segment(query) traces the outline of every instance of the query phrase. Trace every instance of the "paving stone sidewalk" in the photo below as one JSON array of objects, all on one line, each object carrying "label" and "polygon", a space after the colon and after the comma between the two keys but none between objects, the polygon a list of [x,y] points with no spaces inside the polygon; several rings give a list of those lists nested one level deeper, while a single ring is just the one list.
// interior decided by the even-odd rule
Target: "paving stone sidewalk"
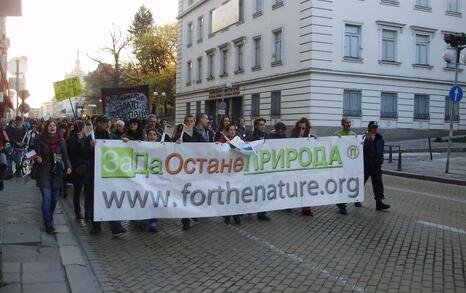
[{"label": "paving stone sidewalk", "polygon": [[99,292],[98,286],[86,263],[86,259],[82,255],[80,247],[74,236],[70,231],[69,225],[59,202],[54,217],[55,228],[58,232],[56,236],[46,234],[42,224],[41,205],[41,194],[33,181],[25,182],[23,178],[14,178],[5,182],[5,189],[0,192],[0,246],[2,253],[1,263],[3,275],[3,282],[0,286],[0,293],[28,293]]}]

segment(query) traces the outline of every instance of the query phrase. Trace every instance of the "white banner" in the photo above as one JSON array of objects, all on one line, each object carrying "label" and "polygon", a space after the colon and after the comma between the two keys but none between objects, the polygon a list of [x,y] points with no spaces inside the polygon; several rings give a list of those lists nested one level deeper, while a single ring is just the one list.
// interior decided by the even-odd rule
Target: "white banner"
[{"label": "white banner", "polygon": [[301,138],[258,141],[253,143],[257,155],[244,155],[231,149],[230,144],[200,143],[184,143],[180,144],[147,142],[97,141],[96,150],[94,217],[96,221],[119,220],[138,220],[154,218],[194,218],[241,214],[340,203],[364,201],[364,185],[362,137],[344,137]]}]

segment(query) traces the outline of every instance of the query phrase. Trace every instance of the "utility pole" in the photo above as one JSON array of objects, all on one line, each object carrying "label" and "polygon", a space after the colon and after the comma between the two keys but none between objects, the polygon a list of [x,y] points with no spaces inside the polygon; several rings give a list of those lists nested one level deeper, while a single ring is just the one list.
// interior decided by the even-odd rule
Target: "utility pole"
[{"label": "utility pole", "polygon": [[[454,59],[455,61],[455,77],[454,86],[458,86],[458,77],[461,51],[466,48],[466,37],[464,33],[460,34],[445,34],[444,41],[451,46],[452,49],[454,49],[456,54]],[[454,115],[454,105],[459,102],[455,102],[450,98],[449,105],[450,119],[448,144],[447,155],[447,160],[446,164],[445,173],[449,173],[449,169],[451,152],[451,145],[453,133]]]}]

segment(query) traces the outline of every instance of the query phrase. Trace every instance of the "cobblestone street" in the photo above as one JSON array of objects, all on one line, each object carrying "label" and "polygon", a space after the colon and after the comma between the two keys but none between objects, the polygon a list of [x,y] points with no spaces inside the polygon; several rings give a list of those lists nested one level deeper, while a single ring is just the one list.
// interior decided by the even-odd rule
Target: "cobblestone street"
[{"label": "cobblestone street", "polygon": [[[253,215],[243,216],[241,225],[226,226],[221,218],[202,219],[194,223],[190,231],[182,231],[178,220],[160,220],[158,234],[138,231],[137,226],[127,222],[128,234],[113,238],[106,224],[100,236],[89,236],[89,227],[84,223],[73,223],[103,290],[109,292],[349,292],[466,292],[466,188],[452,185],[385,176],[386,200],[392,207],[389,212],[376,212],[370,184],[366,188],[366,200],[361,208],[349,207],[349,216],[338,215],[336,206],[317,207],[313,211],[315,217],[302,217],[299,210],[272,212],[272,222],[258,222]],[[65,206],[65,211],[71,216],[71,198]]]}]

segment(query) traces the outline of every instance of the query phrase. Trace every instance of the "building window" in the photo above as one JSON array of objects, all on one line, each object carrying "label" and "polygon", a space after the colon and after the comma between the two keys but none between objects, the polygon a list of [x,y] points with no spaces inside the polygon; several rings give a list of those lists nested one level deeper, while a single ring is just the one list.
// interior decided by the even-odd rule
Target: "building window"
[{"label": "building window", "polygon": [[244,0],[239,0],[239,22],[244,22]]},{"label": "building window", "polygon": [[273,4],[272,8],[275,9],[276,9],[283,6],[284,4],[284,0],[273,0]]},{"label": "building window", "polygon": [[344,90],[343,99],[343,115],[349,116],[358,117],[362,116],[361,105],[361,91],[357,90]]},{"label": "building window", "polygon": [[279,91],[273,91],[275,92],[271,92],[271,116],[280,116],[281,114],[281,92]]},{"label": "building window", "polygon": [[253,70],[259,70],[261,67],[262,46],[261,41],[262,43],[261,36],[253,38],[254,42],[253,63]]},{"label": "building window", "polygon": [[283,61],[282,59],[283,49],[283,33],[282,29],[278,29],[278,30],[273,31],[273,45],[272,64],[273,66],[277,65],[281,65]]},{"label": "building window", "polygon": [[254,0],[254,12],[253,16],[256,17],[262,15],[263,11],[263,0]]},{"label": "building window", "polygon": [[251,97],[251,117],[260,117],[260,94],[253,94]]},{"label": "building window", "polygon": [[381,118],[396,118],[398,117],[397,108],[397,94],[395,93],[382,93],[381,98]]},{"label": "building window", "polygon": [[186,102],[186,115],[190,115],[191,113],[191,107],[190,102]]},{"label": "building window", "polygon": [[430,119],[429,108],[429,96],[425,95],[415,95],[414,100],[414,119],[419,119],[426,120]]},{"label": "building window", "polygon": [[186,79],[186,85],[189,86],[191,85],[192,79],[192,62],[190,61],[187,62]]},{"label": "building window", "polygon": [[453,117],[453,121],[459,121],[459,102],[454,103],[452,103],[449,96],[446,96],[445,99],[445,121],[448,122],[450,121],[450,106],[453,104],[453,109],[454,113]]},{"label": "building window", "polygon": [[460,12],[459,1],[460,0],[447,0],[447,11],[452,12],[460,13],[458,12]]},{"label": "building window", "polygon": [[417,65],[428,65],[429,55],[430,37],[427,35],[416,34],[416,60],[415,60]]},{"label": "building window", "polygon": [[200,114],[201,112],[201,101],[197,101],[196,104],[196,114]]},{"label": "building window", "polygon": [[192,46],[193,36],[193,24],[192,22],[188,24],[187,29],[187,45],[188,47]]},{"label": "building window", "polygon": [[430,0],[416,0],[416,6],[419,7],[426,8],[430,8]]},{"label": "building window", "polygon": [[235,47],[236,47],[235,66],[235,73],[240,73],[244,72],[244,43],[240,42],[242,43],[237,43]]},{"label": "building window", "polygon": [[207,68],[207,80],[211,80],[214,79],[214,74],[215,74],[214,70],[215,66],[214,59],[214,54],[213,52],[209,52],[207,55],[207,63],[208,61]]},{"label": "building window", "polygon": [[200,17],[199,19],[198,17],[198,33],[197,42],[202,42],[203,38],[204,30],[204,17]]},{"label": "building window", "polygon": [[396,31],[388,30],[384,30],[386,29],[382,30],[382,61],[395,62],[396,62],[396,57],[397,37],[397,33]]},{"label": "building window", "polygon": [[361,27],[360,25],[356,25],[346,24],[345,27],[345,58],[354,58],[358,59],[361,58],[361,53],[360,55],[361,47]]},{"label": "building window", "polygon": [[202,57],[199,57],[197,60],[197,70],[196,83],[201,83],[202,81],[202,74],[203,70]]},{"label": "building window", "polygon": [[214,10],[210,10],[209,12],[209,16],[208,29],[209,37],[212,33],[212,27],[213,17],[212,15]]},{"label": "building window", "polygon": [[220,57],[221,72],[220,77],[224,77],[228,76],[228,50],[227,48],[223,48],[221,51]]}]

